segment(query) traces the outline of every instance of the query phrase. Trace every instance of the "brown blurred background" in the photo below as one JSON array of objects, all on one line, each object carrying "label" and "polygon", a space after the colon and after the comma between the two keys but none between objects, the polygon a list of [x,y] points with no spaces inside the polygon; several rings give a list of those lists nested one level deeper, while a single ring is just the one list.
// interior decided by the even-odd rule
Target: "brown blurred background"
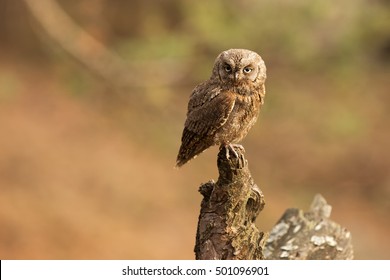
[{"label": "brown blurred background", "polygon": [[260,230],[269,231],[286,209],[292,207],[307,209],[316,193],[321,193],[333,207],[332,218],[351,231],[356,259],[389,259],[390,161],[390,2],[386,0],[297,1],[281,0],[207,1],[83,0],[0,0],[0,259],[192,259],[201,196],[197,190],[201,183],[217,178],[216,158],[217,148],[212,148],[179,170],[173,169],[185,118],[187,101],[193,87],[210,75],[214,59],[220,51],[231,48],[246,48],[256,51],[264,58],[268,70],[267,97],[258,122],[243,143],[254,179],[264,192],[267,205],[256,221]]}]

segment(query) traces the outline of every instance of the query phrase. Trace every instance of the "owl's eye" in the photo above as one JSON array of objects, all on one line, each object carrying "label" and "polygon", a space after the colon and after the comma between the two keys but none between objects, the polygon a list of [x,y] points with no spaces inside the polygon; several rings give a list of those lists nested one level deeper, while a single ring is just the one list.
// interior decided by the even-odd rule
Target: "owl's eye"
[{"label": "owl's eye", "polygon": [[252,68],[250,67],[245,67],[243,70],[243,72],[247,74],[251,72],[252,70]]},{"label": "owl's eye", "polygon": [[232,71],[232,67],[230,65],[226,64],[224,67],[225,71],[228,73],[230,73]]}]

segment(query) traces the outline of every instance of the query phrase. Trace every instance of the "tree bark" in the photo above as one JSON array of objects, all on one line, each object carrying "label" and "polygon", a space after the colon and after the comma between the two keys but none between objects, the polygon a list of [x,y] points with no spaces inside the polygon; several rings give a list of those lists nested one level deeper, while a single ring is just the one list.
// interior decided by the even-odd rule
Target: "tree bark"
[{"label": "tree bark", "polygon": [[252,179],[247,162],[243,155],[243,148],[235,147],[233,151],[222,148],[218,155],[218,161],[219,177],[217,182],[211,181],[201,185],[199,190],[203,197],[198,223],[196,238],[195,253],[196,259],[227,260],[284,259],[353,259],[353,251],[350,232],[329,219],[331,208],[321,195],[316,195],[309,211],[305,213],[298,209],[288,209],[271,231],[269,235],[259,231],[255,225],[255,220],[265,205],[264,195]]},{"label": "tree bark", "polygon": [[263,194],[251,177],[247,162],[243,156],[243,149],[235,148],[237,155],[227,153],[226,148],[222,148],[218,155],[218,160],[219,178],[217,182],[210,181],[200,186],[199,192],[204,196],[201,206],[201,210],[199,218],[195,249],[196,259],[263,259],[263,255],[264,233],[259,231],[254,224],[257,216],[264,207],[265,203]]},{"label": "tree bark", "polygon": [[321,195],[317,194],[313,201],[309,211],[305,212],[298,209],[288,209],[273,228],[267,241],[265,246],[264,253],[267,259],[302,259],[321,260],[330,259],[334,260],[349,259],[353,259],[353,248],[352,244],[351,233],[330,219],[331,207]]}]

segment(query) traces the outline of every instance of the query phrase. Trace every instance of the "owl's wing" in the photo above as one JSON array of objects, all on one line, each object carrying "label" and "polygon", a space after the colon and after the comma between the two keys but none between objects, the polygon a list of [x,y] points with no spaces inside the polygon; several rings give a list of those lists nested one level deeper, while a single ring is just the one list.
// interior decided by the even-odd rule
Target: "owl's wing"
[{"label": "owl's wing", "polygon": [[197,91],[197,87],[191,97],[188,107],[187,118],[185,123],[185,127],[192,132],[196,133],[203,136],[212,135],[226,122],[234,106],[235,100],[234,94],[227,91],[223,91],[219,88],[215,88],[210,90],[201,90]]},{"label": "owl's wing", "polygon": [[214,134],[227,120],[235,104],[235,98],[234,94],[228,91],[224,91],[217,87],[211,89],[204,85],[200,85],[194,89],[189,102],[186,122],[182,137],[182,142],[177,159],[177,166],[180,166],[214,144]]}]

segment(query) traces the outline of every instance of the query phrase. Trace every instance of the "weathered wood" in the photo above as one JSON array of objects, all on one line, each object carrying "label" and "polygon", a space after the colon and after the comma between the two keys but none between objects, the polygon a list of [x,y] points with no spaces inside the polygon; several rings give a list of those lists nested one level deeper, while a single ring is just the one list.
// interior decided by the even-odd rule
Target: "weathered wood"
[{"label": "weathered wood", "polygon": [[353,251],[351,233],[330,219],[331,207],[321,195],[317,194],[313,201],[309,211],[305,212],[298,209],[288,209],[273,228],[267,241],[264,250],[264,254],[267,259],[314,259],[318,260],[333,259],[353,259]]},{"label": "weathered wood", "polygon": [[257,229],[254,223],[259,212],[263,209],[265,204],[263,195],[261,191],[254,182],[251,176],[248,168],[248,164],[242,154],[243,150],[235,146],[236,155],[231,152],[229,158],[226,155],[226,149],[222,148],[218,155],[218,160],[219,178],[216,183],[211,181],[200,186],[199,190],[204,197],[201,206],[201,210],[199,218],[195,249],[196,259],[263,259],[262,246],[265,240],[264,234]]},{"label": "weathered wood", "polygon": [[353,252],[350,232],[329,219],[331,208],[322,196],[316,195],[309,211],[305,213],[298,209],[288,209],[272,230],[269,236],[258,230],[254,223],[258,215],[265,205],[263,193],[254,182],[249,171],[248,164],[243,155],[243,148],[234,147],[234,151],[228,152],[225,148],[221,149],[218,155],[218,161],[219,177],[217,182],[211,181],[201,185],[199,190],[203,197],[199,218],[196,239],[195,251],[196,259],[331,259],[353,259]]}]

